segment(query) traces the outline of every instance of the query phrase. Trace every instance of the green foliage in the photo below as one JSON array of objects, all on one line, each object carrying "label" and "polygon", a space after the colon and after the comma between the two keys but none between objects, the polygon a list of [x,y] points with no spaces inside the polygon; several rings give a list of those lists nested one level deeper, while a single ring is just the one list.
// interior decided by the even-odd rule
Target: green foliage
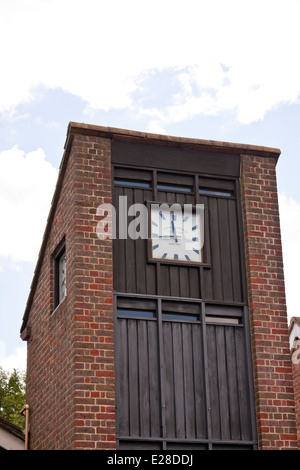
[{"label": "green foliage", "polygon": [[24,429],[25,420],[24,416],[20,415],[20,412],[25,404],[25,391],[26,387],[25,382],[25,372],[20,372],[15,369],[10,373],[4,371],[2,367],[0,367],[0,415],[7,420],[12,423]]}]

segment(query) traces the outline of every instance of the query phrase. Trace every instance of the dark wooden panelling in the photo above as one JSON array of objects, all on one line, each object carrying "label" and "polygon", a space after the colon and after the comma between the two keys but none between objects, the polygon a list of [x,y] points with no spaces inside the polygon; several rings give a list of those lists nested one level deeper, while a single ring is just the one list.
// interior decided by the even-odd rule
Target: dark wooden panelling
[{"label": "dark wooden panelling", "polygon": [[197,172],[204,174],[238,177],[240,170],[240,155],[220,154],[212,152],[202,152],[193,150],[173,148],[143,144],[128,143],[116,141],[112,141],[112,162],[115,164],[129,164],[142,167],[149,167],[157,169],[165,169],[170,171],[170,167],[175,171],[189,171],[193,174]]},{"label": "dark wooden panelling", "polygon": [[217,300],[230,303],[235,302],[244,302],[242,288],[242,269],[240,249],[239,234],[237,222],[237,213],[236,202],[234,199],[213,197],[201,197],[200,200],[207,208],[208,213],[207,218],[207,223],[205,229],[205,240],[209,239],[209,244],[211,268],[203,270],[203,297],[206,300]]},{"label": "dark wooden panelling", "polygon": [[[114,254],[113,259],[114,269],[113,267],[114,275],[114,288],[120,292],[126,292],[126,283],[125,285],[126,278],[126,274],[125,251],[126,242],[124,239],[120,239],[119,234],[119,225],[117,220],[116,227],[116,238],[114,241]],[[116,209],[118,216],[119,204],[119,197],[124,195],[124,188],[115,186],[113,193],[113,204]]]},{"label": "dark wooden panelling", "polygon": [[[114,242],[114,289],[119,292],[156,294],[156,273],[155,266],[147,262],[147,240],[140,238],[133,240],[129,237],[126,239],[119,239],[119,196],[126,196],[128,207],[135,203],[144,204],[145,200],[152,199],[152,191],[147,189],[133,188],[124,187],[115,185],[113,201],[116,209],[117,221],[117,236]],[[133,217],[128,217],[128,224],[135,218]]]},{"label": "dark wooden panelling", "polygon": [[230,248],[231,258],[230,258],[232,278],[232,298],[234,302],[240,302],[247,301],[243,297],[243,286],[242,284],[243,274],[242,257],[241,252],[239,231],[238,227],[237,210],[237,202],[234,200],[228,200],[228,214],[229,226]]},{"label": "dark wooden panelling", "polygon": [[[226,442],[238,448],[241,444],[254,445],[250,384],[244,323],[245,319],[243,307],[206,304],[206,307],[200,302],[172,300],[168,297],[160,300],[147,297],[118,297],[117,340],[118,344],[116,361],[118,392],[117,398],[118,426],[118,439],[133,443],[136,438],[145,439],[146,447],[151,439],[155,450],[155,440],[160,440],[166,450],[170,446],[170,440],[174,440],[174,445],[189,445],[196,441],[213,443]],[[155,314],[149,319],[126,317],[126,308],[138,310],[141,318],[144,311],[152,310]],[[201,322],[204,318],[202,311],[206,316],[206,324]],[[225,324],[232,319],[235,323]]]},{"label": "dark wooden panelling", "polygon": [[164,361],[166,380],[166,433],[167,438],[175,437],[176,438],[191,439],[204,438],[206,435],[206,423],[204,403],[204,387],[202,369],[203,367],[201,354],[202,346],[200,327],[198,324],[179,322],[164,322],[163,327]]},{"label": "dark wooden panelling", "polygon": [[160,418],[160,400],[158,371],[163,367],[165,395],[166,438],[197,439],[206,437],[206,429],[204,383],[202,357],[202,343],[200,325],[195,323],[164,321],[162,333],[163,343],[163,363],[159,364],[157,334],[157,321],[138,320],[126,318],[118,318],[118,354],[117,358],[118,380],[118,434],[124,436],[161,437]]},{"label": "dark wooden panelling", "polygon": [[[135,255],[134,253],[135,258],[136,272],[137,278],[136,289],[137,293],[147,293],[147,280],[146,265],[145,261],[147,258],[147,245],[145,239],[139,238],[134,241],[135,247]],[[140,189],[134,189],[134,204],[144,204],[145,197],[149,197],[148,191],[144,191]]]},{"label": "dark wooden panelling", "polygon": [[[210,280],[212,287],[212,299],[217,300],[223,300],[222,275],[221,253],[220,234],[220,228],[218,206],[218,198],[208,198],[209,229],[209,234],[211,250],[211,261],[212,267],[210,275]],[[208,274],[205,271],[204,274]]]},{"label": "dark wooden panelling", "polygon": [[207,343],[209,367],[209,382],[211,413],[212,433],[213,439],[228,440],[249,440],[252,438],[250,421],[251,419],[249,385],[247,379],[245,351],[245,340],[243,331],[241,328],[233,326],[207,325]]},{"label": "dark wooden panelling", "polygon": [[159,442],[151,441],[153,442],[146,442],[143,440],[140,441],[136,440],[121,440],[119,446],[119,450],[128,450],[132,451],[143,450],[161,450],[163,445]]},{"label": "dark wooden panelling", "polygon": [[127,325],[127,321],[119,319],[118,321],[117,342],[117,353],[116,362],[118,366],[117,389],[117,410],[118,418],[117,422],[118,430],[117,430],[120,435],[130,435],[129,424],[129,389],[128,385],[129,379],[128,372],[129,368],[128,357],[128,344]]},{"label": "dark wooden panelling", "polygon": [[[240,206],[236,198],[239,182],[239,156],[217,154],[139,144],[112,142],[113,160],[116,165],[114,174],[118,181],[114,186],[113,199],[118,214],[119,196],[127,196],[128,208],[132,203],[146,204],[150,202],[189,204],[203,204],[205,208],[204,264],[198,266],[149,261],[147,239],[115,239],[114,244],[114,288],[117,293],[118,308],[140,310],[138,319],[123,312],[117,320],[117,350],[116,363],[118,434],[121,448],[136,449],[226,448],[254,447],[253,422],[253,405],[250,399],[250,360],[247,355],[243,308],[247,301],[245,283]],[[147,320],[143,314],[147,310],[155,311],[153,318]],[[178,314],[190,316],[183,321]]]},{"label": "dark wooden panelling", "polygon": [[[240,237],[237,216],[237,201],[232,197],[224,197],[217,194],[205,195],[196,195],[197,189],[191,186],[192,176],[166,173],[163,178],[160,173],[159,178],[167,180],[168,184],[189,184],[192,189],[190,193],[157,190],[155,185],[153,189],[115,185],[114,192],[114,203],[118,213],[118,204],[119,196],[127,196],[128,207],[133,203],[143,204],[154,199],[154,193],[159,203],[166,203],[170,205],[178,203],[184,208],[184,204],[203,204],[205,208],[205,215],[204,262],[208,265],[208,269],[199,270],[198,268],[167,263],[160,264],[148,262],[147,251],[147,240],[140,238],[136,240],[122,240],[116,239],[114,243],[114,267],[116,275],[114,279],[114,286],[116,291],[121,292],[189,297],[228,302],[241,302],[245,301],[242,290],[243,264],[241,257]],[[234,195],[235,182],[231,180],[225,180],[209,178],[199,178],[201,185],[210,189],[223,189]],[[134,175],[141,178],[143,174],[150,182],[151,172],[142,172],[128,168],[118,168],[117,173],[129,181],[134,181]],[[128,223],[135,218],[129,216]],[[157,181],[153,176],[152,181]]]},{"label": "dark wooden panelling", "polygon": [[228,200],[219,198],[218,201],[219,229],[220,250],[221,254],[221,273],[222,277],[223,299],[225,302],[229,302],[233,300],[232,289],[232,281],[231,262],[230,241],[229,226],[230,222],[228,218]]},{"label": "dark wooden panelling", "polygon": [[127,169],[125,168],[119,167],[115,167],[114,170],[114,178],[124,180],[132,180],[137,181],[146,182],[150,184],[152,180],[152,172],[150,171],[146,171],[138,169],[131,169],[129,174]]},{"label": "dark wooden panelling", "polygon": [[160,437],[160,416],[159,393],[159,379],[157,331],[157,322],[153,321],[118,318],[118,351],[117,355],[118,373],[118,434],[126,436]]}]

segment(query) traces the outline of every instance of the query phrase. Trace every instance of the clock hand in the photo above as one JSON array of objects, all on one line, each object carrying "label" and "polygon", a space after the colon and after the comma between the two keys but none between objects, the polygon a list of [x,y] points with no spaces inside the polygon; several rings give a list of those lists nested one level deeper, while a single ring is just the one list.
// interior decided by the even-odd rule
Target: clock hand
[{"label": "clock hand", "polygon": [[172,219],[171,223],[173,232],[174,234],[175,241],[177,244],[178,240],[176,234],[175,226],[174,221],[174,217],[175,219],[174,213],[172,213]]}]

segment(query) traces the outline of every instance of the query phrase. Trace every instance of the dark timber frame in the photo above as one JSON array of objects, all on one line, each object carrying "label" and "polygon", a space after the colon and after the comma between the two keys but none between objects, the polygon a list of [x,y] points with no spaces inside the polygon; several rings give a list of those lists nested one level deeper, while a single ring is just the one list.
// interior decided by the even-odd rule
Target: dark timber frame
[{"label": "dark timber frame", "polygon": [[129,205],[135,202],[146,204],[150,202],[189,204],[205,204],[204,262],[197,265],[177,265],[173,262],[148,260],[147,240],[118,240],[114,240],[114,268],[116,355],[117,444],[119,449],[257,449],[250,339],[240,200],[240,155],[213,153],[145,144],[112,141],[113,185],[114,206],[118,208],[118,196],[127,196]]}]

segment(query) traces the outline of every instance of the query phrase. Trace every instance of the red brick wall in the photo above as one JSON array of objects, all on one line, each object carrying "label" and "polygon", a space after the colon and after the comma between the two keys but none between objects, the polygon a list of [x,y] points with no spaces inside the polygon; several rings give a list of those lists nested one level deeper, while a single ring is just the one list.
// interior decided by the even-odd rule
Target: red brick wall
[{"label": "red brick wall", "polygon": [[[98,449],[115,448],[114,352],[113,329],[112,240],[100,241],[96,235],[96,227],[99,219],[96,215],[97,207],[104,202],[111,202],[111,178],[110,139],[75,135],[72,148],[42,265],[29,319],[31,333],[28,343],[28,361],[27,400],[30,406],[30,449]],[[67,266],[67,296],[53,314],[53,252],[64,236],[66,240]]]},{"label": "red brick wall", "polygon": [[297,345],[297,350],[292,351],[292,363],[293,377],[294,387],[295,405],[297,430],[298,438],[298,446],[300,451],[300,365],[299,361],[300,357],[300,344],[298,347]]},{"label": "red brick wall", "polygon": [[289,345],[282,254],[277,195],[277,188],[274,159],[264,157],[242,156],[242,196],[248,289],[251,323],[251,329],[258,436],[260,449],[297,449],[297,436],[295,419],[293,385]]},{"label": "red brick wall", "polygon": [[[30,408],[30,449],[104,449],[115,448],[115,388],[114,363],[113,294],[112,240],[100,241],[95,233],[99,219],[96,213],[100,203],[111,203],[111,173],[110,140],[99,137],[75,134],[70,156],[45,251],[28,323],[31,328],[31,334],[28,341],[28,363],[27,398]],[[251,331],[259,449],[297,449],[292,370],[289,347],[275,171],[275,164],[273,158],[242,156],[242,195],[249,302],[251,318]],[[64,236],[66,240],[67,264],[67,296],[53,314],[53,253]]]}]

